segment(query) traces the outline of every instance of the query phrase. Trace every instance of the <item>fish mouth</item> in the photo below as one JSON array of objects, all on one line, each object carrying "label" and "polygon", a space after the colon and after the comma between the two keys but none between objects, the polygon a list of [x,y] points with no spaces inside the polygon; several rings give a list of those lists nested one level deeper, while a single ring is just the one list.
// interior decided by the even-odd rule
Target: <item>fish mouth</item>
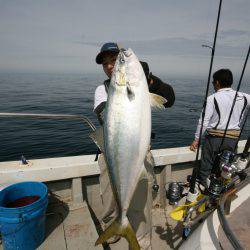
[{"label": "fish mouth", "polygon": [[127,57],[131,56],[132,54],[133,53],[129,50],[125,50],[124,52],[123,50],[123,54]]},{"label": "fish mouth", "polygon": [[118,68],[117,72],[118,74],[116,84],[119,86],[127,86],[126,72],[125,71],[126,65],[125,67],[126,62],[126,58],[131,56],[132,54],[131,50],[129,50],[121,49],[117,59],[118,61]]},{"label": "fish mouth", "polygon": [[118,86],[126,86],[126,81],[125,74],[121,73],[120,72],[118,79],[118,81],[116,82]]},{"label": "fish mouth", "polygon": [[118,73],[117,76],[117,82],[116,80],[117,85],[122,86],[126,86],[126,80],[125,63],[125,55],[123,51],[122,50],[118,58],[119,61],[117,73]]}]

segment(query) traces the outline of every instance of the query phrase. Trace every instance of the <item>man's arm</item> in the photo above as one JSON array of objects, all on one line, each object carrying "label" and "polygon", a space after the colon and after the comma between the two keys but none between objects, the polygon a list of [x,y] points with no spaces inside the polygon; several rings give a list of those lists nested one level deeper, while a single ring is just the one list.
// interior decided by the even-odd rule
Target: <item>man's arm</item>
[{"label": "man's arm", "polygon": [[164,104],[165,108],[172,107],[175,101],[175,94],[173,88],[169,84],[165,83],[159,78],[153,75],[150,75],[150,78],[153,80],[152,83],[149,83],[149,90],[150,92],[161,96],[165,98],[168,101]]},{"label": "man's arm", "polygon": [[167,101],[168,102],[164,104],[165,108],[167,108],[172,107],[175,101],[175,94],[173,88],[169,84],[165,83],[164,82],[160,88],[160,90],[163,96]]},{"label": "man's arm", "polygon": [[[214,110],[214,95],[208,97],[207,102],[205,113],[204,121],[203,123],[202,136],[206,130],[210,120],[213,114]],[[195,138],[193,142],[191,143],[190,148],[191,151],[195,151],[197,149],[199,140],[199,136],[202,123],[202,114],[201,114],[199,119],[195,135]]]},{"label": "man's arm", "polygon": [[94,112],[96,113],[98,120],[101,125],[103,124],[103,113],[107,99],[107,94],[104,85],[99,85],[101,86],[98,86],[95,92],[94,105]]},{"label": "man's arm", "polygon": [[101,126],[102,124],[103,126],[104,120],[104,116],[103,118],[104,114],[104,111],[106,103],[106,101],[101,103],[94,109],[95,114],[96,113],[98,120]]},{"label": "man's arm", "polygon": [[247,100],[247,108],[249,108],[250,106],[250,95],[245,93],[244,92],[244,96],[246,96]]}]

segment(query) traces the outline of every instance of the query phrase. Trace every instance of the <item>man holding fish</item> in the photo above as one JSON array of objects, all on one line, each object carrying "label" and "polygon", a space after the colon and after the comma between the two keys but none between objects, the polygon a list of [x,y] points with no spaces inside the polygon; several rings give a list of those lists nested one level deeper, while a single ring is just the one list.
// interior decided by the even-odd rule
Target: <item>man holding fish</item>
[{"label": "man holding fish", "polygon": [[96,142],[102,153],[99,158],[101,194],[104,206],[104,212],[100,219],[104,230],[95,244],[100,244],[106,242],[111,243],[117,241],[120,236],[125,237],[129,244],[130,249],[151,249],[151,218],[152,200],[153,168],[154,164],[150,149],[151,125],[151,107],[161,108],[170,107],[173,105],[175,98],[173,88],[150,73],[147,63],[139,62],[137,58],[131,49],[126,50],[118,47],[117,43],[107,43],[102,46],[100,53],[96,57],[97,64],[102,64],[104,71],[109,78],[105,82],[96,88],[95,95],[94,110],[102,127],[90,136]]}]

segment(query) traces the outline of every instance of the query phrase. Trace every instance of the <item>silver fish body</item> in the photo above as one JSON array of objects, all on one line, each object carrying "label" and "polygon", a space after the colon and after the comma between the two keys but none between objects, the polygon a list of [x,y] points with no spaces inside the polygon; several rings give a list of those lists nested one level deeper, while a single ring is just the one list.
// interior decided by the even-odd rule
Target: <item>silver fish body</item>
[{"label": "silver fish body", "polygon": [[144,169],[144,160],[149,149],[151,130],[151,116],[150,97],[147,83],[145,75],[141,65],[139,61],[131,49],[120,52],[117,58],[109,87],[108,98],[105,109],[104,126],[104,152],[107,164],[112,188],[119,210],[119,215],[117,219],[97,240],[96,244],[102,243],[113,235],[120,235],[124,237],[128,240],[131,249],[140,249],[139,245],[134,232],[127,218],[127,211],[141,175]]},{"label": "silver fish body", "polygon": [[122,217],[125,216],[140,176],[144,167],[143,163],[150,143],[151,127],[151,116],[150,99],[148,87],[145,75],[139,61],[131,49],[119,53],[114,69],[109,87],[108,100],[106,106],[104,132],[105,154],[112,180],[113,186],[115,186],[119,201],[120,208],[122,209]]}]

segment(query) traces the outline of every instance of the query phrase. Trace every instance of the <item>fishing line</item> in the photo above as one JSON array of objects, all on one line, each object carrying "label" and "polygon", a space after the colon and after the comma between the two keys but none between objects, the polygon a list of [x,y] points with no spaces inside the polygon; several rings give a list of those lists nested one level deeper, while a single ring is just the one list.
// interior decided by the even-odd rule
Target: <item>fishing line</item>
[{"label": "fishing line", "polygon": [[214,37],[213,47],[209,47],[211,48],[211,58],[209,72],[206,90],[206,92],[204,100],[202,114],[201,127],[199,133],[199,138],[196,155],[195,164],[192,175],[190,183],[190,189],[189,191],[194,194],[195,186],[196,181],[200,166],[199,165],[198,158],[199,160],[199,154],[201,142],[202,133],[204,120],[205,116],[205,112],[207,103],[207,100],[209,89],[211,74],[212,69],[216,43],[218,30],[219,23],[221,10],[222,0],[220,0],[217,18],[216,25],[216,27]]}]

